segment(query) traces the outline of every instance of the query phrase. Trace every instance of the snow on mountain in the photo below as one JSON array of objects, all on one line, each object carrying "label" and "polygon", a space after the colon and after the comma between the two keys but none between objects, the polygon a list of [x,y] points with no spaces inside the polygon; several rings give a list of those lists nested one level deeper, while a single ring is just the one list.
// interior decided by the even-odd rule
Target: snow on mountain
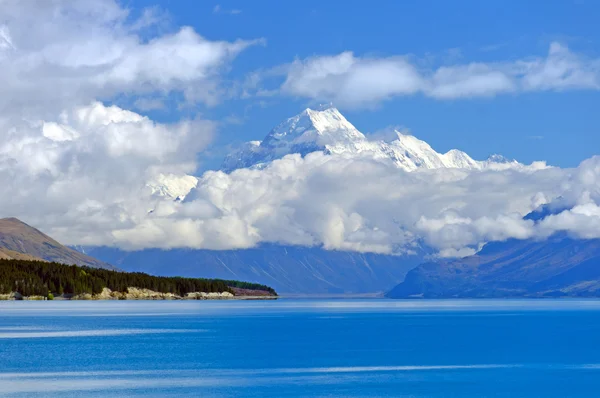
[{"label": "snow on mountain", "polygon": [[[398,168],[408,171],[421,169],[456,168],[477,170],[488,169],[502,169],[527,167],[515,161],[510,161],[499,155],[494,155],[484,161],[476,161],[464,152],[454,149],[444,154],[438,153],[427,143],[411,135],[404,134],[397,130],[392,131],[394,138],[390,140],[370,140],[353,126],[336,108],[329,107],[316,110],[308,109],[278,125],[262,141],[252,141],[245,144],[238,150],[228,155],[222,165],[222,171],[229,172],[241,168],[255,167],[260,168],[269,162],[289,154],[297,153],[303,156],[311,152],[322,151],[328,154],[349,157],[365,157],[380,161],[392,161]],[[544,162],[531,165],[535,168],[546,167]]]},{"label": "snow on mountain", "polygon": [[329,153],[359,152],[361,145],[367,142],[366,137],[360,132],[334,107],[322,110],[316,110],[308,109],[276,126],[262,141],[252,141],[245,144],[237,151],[232,153],[225,158],[222,169],[228,172],[240,168],[255,166],[280,158],[288,154],[298,153],[303,156],[309,153],[317,151],[325,151]]},{"label": "snow on mountain", "polygon": [[[299,154],[303,156],[316,151],[322,151],[327,154],[349,158],[366,158],[384,162],[393,162],[397,167],[406,171],[425,169],[456,168],[474,170],[497,170],[530,168],[535,169],[548,167],[543,161],[526,166],[514,160],[507,159],[500,155],[493,155],[483,161],[474,160],[464,152],[454,149],[442,154],[435,151],[428,143],[394,128],[388,135],[392,137],[385,140],[370,139],[358,130],[335,107],[324,107],[316,110],[308,109],[276,126],[262,141],[251,141],[244,144],[225,158],[221,170],[228,172],[242,168],[262,168],[270,162],[290,154]],[[198,184],[198,178],[188,175],[161,174],[146,184],[153,194],[181,201]]]},{"label": "snow on mountain", "polygon": [[183,200],[190,191],[197,186],[198,180],[196,177],[188,175],[179,176],[174,174],[160,174],[152,180],[147,182],[146,185],[150,190],[153,195],[163,196],[177,200]]}]

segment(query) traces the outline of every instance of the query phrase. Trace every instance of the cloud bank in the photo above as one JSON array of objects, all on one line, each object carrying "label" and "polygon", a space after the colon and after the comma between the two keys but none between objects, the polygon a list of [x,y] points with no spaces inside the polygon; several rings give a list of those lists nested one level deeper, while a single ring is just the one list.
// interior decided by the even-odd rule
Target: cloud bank
[{"label": "cloud bank", "polygon": [[[315,152],[306,156],[288,155],[261,168],[235,170],[229,174],[211,170],[198,177],[172,177],[194,173],[196,154],[208,144],[215,123],[199,120],[186,120],[171,124],[159,124],[136,113],[96,102],[64,112],[52,121],[26,121],[8,131],[8,139],[0,145],[0,181],[10,194],[0,197],[0,207],[5,215],[17,215],[67,244],[118,246],[130,250],[153,247],[226,249],[249,248],[265,242],[323,247],[327,249],[385,253],[409,253],[422,244],[433,248],[442,256],[461,256],[471,254],[484,242],[509,239],[543,238],[557,231],[565,231],[580,238],[598,238],[600,229],[600,158],[589,159],[574,169],[525,167],[508,169],[421,169],[410,172],[400,169],[390,161],[360,157],[352,158]],[[571,209],[537,222],[522,219],[525,214],[560,197]],[[167,196],[169,189],[184,191],[185,201],[174,201],[175,194]]]},{"label": "cloud bank", "polygon": [[[261,169],[241,169],[228,174],[212,171],[205,173],[183,203],[164,202],[150,215],[133,228],[112,231],[119,245],[134,249],[145,247],[188,247],[222,249],[253,247],[263,241],[297,245],[321,245],[327,249],[388,253],[407,253],[422,243],[436,249],[441,256],[461,256],[471,254],[484,242],[510,239],[544,238],[555,232],[564,231],[581,238],[600,238],[596,224],[600,219],[597,183],[600,176],[600,157],[583,162],[577,169],[546,168],[540,169],[469,171],[458,169],[419,170],[412,172],[400,170],[392,164],[366,159],[351,159],[315,152],[303,158],[298,155],[289,155]],[[573,208],[537,223],[522,219],[524,215],[559,197],[569,202]]]},{"label": "cloud bank", "polygon": [[316,56],[296,61],[280,69],[285,75],[285,80],[280,89],[283,94],[322,101],[332,101],[341,107],[367,107],[398,96],[421,95],[441,100],[481,97],[491,97],[503,94],[535,91],[587,90],[600,90],[600,59],[591,59],[573,52],[567,47],[557,42],[552,42],[546,57],[532,57],[511,62],[484,63],[478,62],[441,66],[435,69],[422,67],[409,56],[377,57],[362,57],[348,51],[336,55]]}]

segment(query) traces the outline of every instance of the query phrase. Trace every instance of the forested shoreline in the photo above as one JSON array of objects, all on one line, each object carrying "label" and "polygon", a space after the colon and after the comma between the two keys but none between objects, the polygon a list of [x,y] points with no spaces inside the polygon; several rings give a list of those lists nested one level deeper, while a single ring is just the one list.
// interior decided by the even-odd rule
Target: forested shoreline
[{"label": "forested shoreline", "polygon": [[233,288],[270,292],[271,296],[277,293],[270,287],[260,284],[231,280],[153,276],[143,273],[130,273],[49,262],[14,260],[0,260],[0,294],[7,294],[16,292],[24,296],[39,296],[48,297],[59,295],[99,294],[106,288],[116,292],[126,292],[129,287],[134,287],[140,289],[146,289],[162,293],[170,293],[182,296],[194,292],[219,293],[225,292],[234,293]]}]

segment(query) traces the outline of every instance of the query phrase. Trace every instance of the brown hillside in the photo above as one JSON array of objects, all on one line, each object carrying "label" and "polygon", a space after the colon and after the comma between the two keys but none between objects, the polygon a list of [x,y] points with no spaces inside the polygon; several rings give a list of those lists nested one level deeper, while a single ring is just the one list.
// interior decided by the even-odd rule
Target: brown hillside
[{"label": "brown hillside", "polygon": [[112,265],[100,261],[94,258],[78,252],[63,245],[36,229],[15,218],[4,218],[0,220],[0,259],[4,258],[22,260],[40,260],[49,261],[67,264],[76,264],[82,266],[88,266],[96,268],[100,268],[115,269]]}]

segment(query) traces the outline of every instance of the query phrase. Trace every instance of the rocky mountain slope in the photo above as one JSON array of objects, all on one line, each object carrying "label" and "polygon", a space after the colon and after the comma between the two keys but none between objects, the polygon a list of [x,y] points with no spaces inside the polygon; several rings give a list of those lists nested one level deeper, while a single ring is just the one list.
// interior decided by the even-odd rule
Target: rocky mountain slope
[{"label": "rocky mountain slope", "polygon": [[56,262],[66,264],[73,264],[97,268],[116,269],[111,265],[101,261],[62,245],[58,242],[34,228],[15,218],[4,218],[0,220],[0,258],[6,259],[23,260],[39,260]]}]

